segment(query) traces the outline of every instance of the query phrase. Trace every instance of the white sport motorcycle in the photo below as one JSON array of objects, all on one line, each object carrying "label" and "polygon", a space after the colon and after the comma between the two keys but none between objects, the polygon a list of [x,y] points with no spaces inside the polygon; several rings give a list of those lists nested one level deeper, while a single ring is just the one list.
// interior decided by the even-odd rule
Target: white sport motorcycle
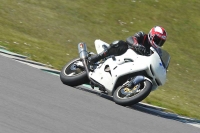
[{"label": "white sport motorcycle", "polygon": [[[60,78],[63,83],[70,86],[77,86],[83,84],[89,84],[93,87],[98,87],[101,92],[110,96],[112,96],[115,103],[125,106],[129,106],[137,103],[141,101],[147,97],[150,93],[152,91],[156,89],[160,86],[164,84],[166,80],[167,69],[170,61],[170,55],[165,51],[161,49],[159,51],[151,47],[151,54],[147,56],[139,55],[134,50],[128,49],[123,55],[119,56],[111,56],[104,59],[94,64],[90,64],[88,61],[88,57],[94,53],[87,52],[87,48],[85,43],[79,43],[78,46],[80,57],[73,60],[65,65],[62,69],[60,74]],[[95,40],[95,47],[98,53],[100,53],[110,45],[100,40]],[[159,53],[162,52],[162,55]]]}]

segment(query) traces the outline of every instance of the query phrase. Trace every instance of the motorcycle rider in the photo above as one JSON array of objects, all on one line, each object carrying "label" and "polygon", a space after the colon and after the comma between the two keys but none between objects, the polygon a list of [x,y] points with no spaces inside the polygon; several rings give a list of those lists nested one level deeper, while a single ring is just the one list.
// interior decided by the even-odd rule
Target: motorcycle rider
[{"label": "motorcycle rider", "polygon": [[122,40],[116,41],[110,44],[110,46],[101,53],[99,54],[93,55],[88,58],[89,62],[94,63],[95,63],[104,58],[112,55],[117,56],[124,54],[129,48],[132,49],[139,54],[144,55],[149,55],[150,53],[150,48],[151,46],[155,48],[157,50],[159,50],[160,46],[161,48],[165,42],[167,37],[167,33],[165,29],[163,27],[159,26],[155,26],[150,30],[148,34],[143,33],[145,32],[140,31],[134,34],[134,36],[131,36],[126,39],[126,42]]}]

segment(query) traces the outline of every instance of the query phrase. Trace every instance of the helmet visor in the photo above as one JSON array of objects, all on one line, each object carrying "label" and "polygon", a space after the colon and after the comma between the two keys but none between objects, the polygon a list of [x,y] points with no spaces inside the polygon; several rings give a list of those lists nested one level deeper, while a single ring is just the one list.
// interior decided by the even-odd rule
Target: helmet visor
[{"label": "helmet visor", "polygon": [[166,40],[164,40],[157,36],[154,36],[153,40],[155,44],[159,46],[159,47],[163,46],[163,45],[165,41]]}]

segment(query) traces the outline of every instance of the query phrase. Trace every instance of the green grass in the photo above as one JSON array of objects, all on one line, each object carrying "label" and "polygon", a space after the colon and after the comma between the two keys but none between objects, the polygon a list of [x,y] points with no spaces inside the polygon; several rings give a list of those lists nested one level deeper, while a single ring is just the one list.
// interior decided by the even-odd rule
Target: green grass
[{"label": "green grass", "polygon": [[102,0],[100,1],[94,0],[29,0],[1,0],[0,9],[0,45],[7,47],[11,51],[28,56],[32,60],[38,61],[47,64],[51,65],[59,71],[65,63],[78,56],[77,45],[80,42],[86,42],[89,50],[94,52],[94,39],[101,39],[109,43],[115,40],[123,39],[124,40],[128,37],[141,30],[148,33],[151,28],[156,25],[164,26],[168,33],[168,37],[164,47],[171,55],[171,62],[169,68],[167,80],[166,84],[150,94],[144,101],[145,102],[167,108],[171,111],[182,115],[200,119],[200,115],[199,111],[200,107],[200,88],[198,84],[200,81],[199,76],[200,78],[200,51],[200,16],[200,1],[198,0],[122,0]]}]

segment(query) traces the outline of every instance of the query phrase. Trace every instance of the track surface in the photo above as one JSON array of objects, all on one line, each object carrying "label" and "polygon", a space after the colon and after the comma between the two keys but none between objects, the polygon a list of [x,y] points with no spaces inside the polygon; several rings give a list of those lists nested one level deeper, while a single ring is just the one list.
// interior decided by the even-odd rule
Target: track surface
[{"label": "track surface", "polygon": [[148,111],[144,112],[137,109],[137,105],[130,108],[120,106],[115,104],[113,101],[92,93],[63,85],[58,77],[20,63],[0,55],[0,129],[0,133],[121,133],[119,132],[133,133],[196,133],[200,132],[199,128],[194,127],[177,121],[165,118],[148,113]]}]

